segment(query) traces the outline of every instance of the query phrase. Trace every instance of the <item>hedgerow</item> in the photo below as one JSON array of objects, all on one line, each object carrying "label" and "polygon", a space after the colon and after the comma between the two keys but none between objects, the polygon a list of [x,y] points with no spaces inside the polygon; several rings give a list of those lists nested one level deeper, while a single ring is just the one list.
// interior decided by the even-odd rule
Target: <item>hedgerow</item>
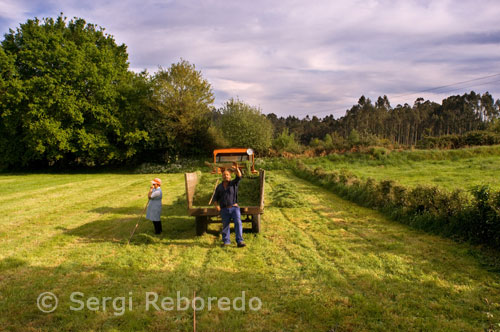
[{"label": "hedgerow", "polygon": [[470,242],[500,248],[500,192],[491,190],[487,185],[475,187],[472,191],[468,192],[461,190],[447,191],[435,186],[426,186],[420,185],[412,188],[403,186],[391,180],[377,181],[371,178],[364,180],[345,170],[340,171],[327,171],[320,167],[309,167],[299,160],[292,167],[294,174],[328,189],[347,199],[366,207],[376,208],[389,215],[394,219],[398,221],[419,229]]}]

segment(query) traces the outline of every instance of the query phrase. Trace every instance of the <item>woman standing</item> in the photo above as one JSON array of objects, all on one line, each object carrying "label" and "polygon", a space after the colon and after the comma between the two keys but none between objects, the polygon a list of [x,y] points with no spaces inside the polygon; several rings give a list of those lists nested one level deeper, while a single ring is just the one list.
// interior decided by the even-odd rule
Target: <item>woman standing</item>
[{"label": "woman standing", "polygon": [[152,221],[155,229],[155,233],[159,235],[162,231],[161,217],[162,203],[162,198],[161,181],[158,177],[153,180],[148,194],[149,202],[147,209],[146,218]]}]

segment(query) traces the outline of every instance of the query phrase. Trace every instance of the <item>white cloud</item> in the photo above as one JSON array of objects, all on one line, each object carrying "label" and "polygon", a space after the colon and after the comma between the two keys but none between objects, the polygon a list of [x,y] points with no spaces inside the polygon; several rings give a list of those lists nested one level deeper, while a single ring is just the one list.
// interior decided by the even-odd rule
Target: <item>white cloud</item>
[{"label": "white cloud", "polygon": [[19,17],[24,15],[25,11],[24,7],[18,3],[16,2],[12,2],[4,0],[0,1],[0,16],[5,18],[12,17]]},{"label": "white cloud", "polygon": [[[128,45],[131,68],[138,71],[144,69],[154,72],[159,65],[166,67],[182,58],[194,63],[211,83],[216,93],[216,103],[218,107],[230,97],[238,97],[247,102],[262,108],[265,113],[274,112],[280,115],[296,114],[341,115],[364,94],[375,100],[380,95],[387,94],[393,105],[406,102],[413,103],[415,95],[397,96],[493,73],[499,64],[500,43],[495,43],[500,13],[500,3],[495,0],[474,1],[430,0],[395,0],[319,1],[294,0],[274,2],[260,0],[249,2],[208,0],[204,1],[125,1],[89,2],[59,0],[50,2],[16,1],[0,1],[0,28],[7,32],[5,16],[18,24],[25,21],[27,13],[38,16],[56,16],[62,11],[68,17],[78,16],[102,26],[119,42]],[[500,98],[500,87],[477,85],[477,92],[489,90],[495,97]],[[440,101],[442,96],[428,92],[422,97]]]}]

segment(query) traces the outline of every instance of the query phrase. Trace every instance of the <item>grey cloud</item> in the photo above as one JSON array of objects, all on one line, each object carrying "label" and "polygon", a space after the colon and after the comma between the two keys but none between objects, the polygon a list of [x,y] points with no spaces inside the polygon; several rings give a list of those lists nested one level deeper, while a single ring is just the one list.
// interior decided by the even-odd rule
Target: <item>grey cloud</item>
[{"label": "grey cloud", "polygon": [[450,43],[465,44],[500,44],[500,30],[493,31],[479,32],[478,33],[472,32],[451,36],[447,38],[446,42]]},{"label": "grey cloud", "polygon": [[[0,28],[4,29],[7,19],[17,20],[16,26],[30,16],[57,16],[61,10],[69,17],[77,16],[102,26],[119,42],[127,44],[131,68],[153,72],[160,66],[166,67],[182,58],[192,62],[212,84],[216,97],[216,106],[221,106],[229,97],[236,97],[262,108],[264,113],[289,114],[315,114],[322,116],[332,113],[339,117],[364,94],[374,100],[380,95],[387,94],[393,105],[406,102],[413,104],[413,96],[392,99],[391,97],[490,74],[500,64],[498,60],[500,33],[497,27],[500,3],[488,0],[480,7],[472,0],[456,2],[387,0],[381,1],[288,1],[272,2],[261,0],[246,2],[221,0],[197,1],[110,1],[106,2],[90,1],[15,2],[8,0],[12,4],[10,14],[0,15]],[[500,97],[500,88],[477,85],[478,90],[487,87],[496,98]],[[440,101],[441,94],[429,92],[422,97]]]}]

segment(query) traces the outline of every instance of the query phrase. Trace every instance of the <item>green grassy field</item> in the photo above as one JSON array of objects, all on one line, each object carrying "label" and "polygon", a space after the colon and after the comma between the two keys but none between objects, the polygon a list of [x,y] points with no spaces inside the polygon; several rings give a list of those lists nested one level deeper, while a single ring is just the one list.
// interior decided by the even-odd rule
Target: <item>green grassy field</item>
[{"label": "green grassy field", "polygon": [[364,179],[369,177],[379,180],[394,180],[403,185],[415,186],[420,184],[435,185],[449,190],[458,189],[470,189],[474,186],[488,184],[495,189],[500,189],[500,147],[480,147],[468,149],[433,152],[433,150],[393,152],[378,159],[368,155],[354,155],[345,157],[336,155],[331,156],[305,159],[305,163],[310,166],[320,166],[328,170],[341,170],[348,171]]},{"label": "green grassy field", "polygon": [[[245,292],[247,309],[224,311],[214,307],[196,312],[197,331],[481,331],[487,328],[500,329],[500,275],[498,270],[486,264],[484,256],[471,246],[413,230],[387,219],[377,212],[357,206],[290,174],[269,171],[266,192],[266,206],[262,221],[262,234],[244,234],[247,248],[220,248],[219,224],[210,225],[212,232],[200,237],[195,236],[194,218],[186,217],[183,174],[124,175],[120,174],[69,175],[1,175],[0,181],[0,330],[13,331],[193,331],[193,310],[145,310],[146,292],[156,292],[160,298],[182,296],[192,298],[193,293],[206,300],[210,297],[235,299]],[[154,236],[152,223],[142,222],[129,247],[126,241],[144,207],[149,181],[157,175],[164,181],[163,235]],[[273,206],[274,194],[284,185],[294,188],[302,202],[301,206],[290,208]],[[37,307],[37,297],[46,290],[54,293],[59,299],[57,310],[44,314]],[[77,305],[70,295],[80,291],[79,299],[86,300],[93,296],[101,300],[97,310],[69,310]],[[103,297],[123,297],[133,303],[131,310],[116,310],[108,303],[104,310]],[[248,310],[249,300],[257,296],[263,304],[259,311]]]}]

